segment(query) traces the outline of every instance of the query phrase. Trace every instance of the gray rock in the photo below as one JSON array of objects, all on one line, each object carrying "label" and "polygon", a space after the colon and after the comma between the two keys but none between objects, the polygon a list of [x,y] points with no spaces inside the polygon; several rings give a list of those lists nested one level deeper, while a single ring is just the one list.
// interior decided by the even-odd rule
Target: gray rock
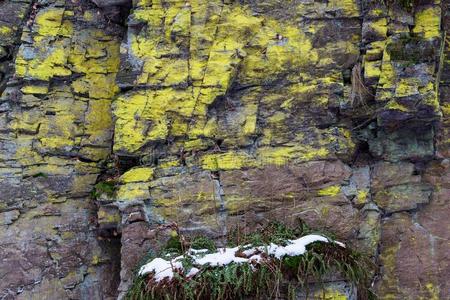
[{"label": "gray rock", "polygon": [[99,7],[100,7],[117,6],[123,5],[131,3],[131,0],[90,0],[93,2]]}]

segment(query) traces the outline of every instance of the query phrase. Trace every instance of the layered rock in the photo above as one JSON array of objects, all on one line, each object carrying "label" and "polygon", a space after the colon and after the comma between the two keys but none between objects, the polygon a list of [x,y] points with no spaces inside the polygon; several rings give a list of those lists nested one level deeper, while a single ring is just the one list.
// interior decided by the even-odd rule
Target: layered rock
[{"label": "layered rock", "polygon": [[[119,66],[119,48],[122,28],[108,23],[95,7],[87,2],[77,4],[61,1],[50,1],[45,4],[7,1],[0,3],[1,17],[10,18],[15,15],[12,39],[0,39],[2,43],[9,43],[10,63],[14,61],[15,73],[11,74],[1,99],[0,167],[1,177],[0,192],[2,229],[0,233],[1,278],[0,289],[2,299],[24,298],[59,299],[74,298],[95,299],[115,296],[118,277],[110,274],[116,274],[118,250],[113,243],[100,242],[96,236],[94,207],[89,200],[89,194],[101,171],[99,163],[109,155],[112,141],[112,125],[111,100],[116,91],[115,76]],[[15,46],[20,44],[18,51],[14,53]]]},{"label": "layered rock", "polygon": [[[98,299],[123,295],[131,283],[134,268],[150,249],[157,249],[171,232],[159,232],[162,225],[176,222],[185,234],[203,233],[218,239],[219,244],[234,225],[251,230],[273,219],[289,223],[302,219],[312,227],[331,232],[371,256],[380,266],[379,274],[373,276],[380,299],[444,299],[448,297],[448,233],[447,209],[449,168],[448,45],[441,28],[449,27],[446,1],[423,1],[411,10],[377,1],[219,1],[193,0],[187,1],[92,1],[0,2],[0,92],[0,171],[2,180],[0,184],[0,245],[1,295],[7,298],[28,298],[34,295],[51,299]],[[97,182],[114,186],[114,192],[96,191],[94,200],[90,193]]]}]

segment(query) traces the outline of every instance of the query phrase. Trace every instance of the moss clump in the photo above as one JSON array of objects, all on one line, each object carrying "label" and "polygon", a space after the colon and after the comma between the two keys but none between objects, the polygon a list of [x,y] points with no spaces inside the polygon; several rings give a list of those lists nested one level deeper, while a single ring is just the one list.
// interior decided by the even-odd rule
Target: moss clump
[{"label": "moss clump", "polygon": [[91,193],[91,195],[94,199],[98,199],[102,194],[108,195],[106,196],[111,197],[114,195],[115,191],[115,181],[109,180],[111,181],[106,181],[97,183],[94,187]]},{"label": "moss clump", "polygon": [[[323,282],[324,277],[337,273],[341,274],[344,278],[357,286],[360,299],[370,299],[375,298],[368,288],[370,281],[370,276],[373,266],[371,262],[361,254],[353,250],[331,243],[313,243],[308,246],[306,254],[295,256],[286,256],[279,259],[262,254],[264,258],[260,264],[247,263],[241,264],[233,263],[220,267],[203,266],[196,275],[191,276],[187,274],[194,264],[193,257],[186,254],[182,260],[183,270],[175,270],[173,278],[157,281],[153,274],[142,276],[137,276],[132,287],[127,294],[127,299],[139,300],[146,299],[239,299],[247,298],[258,299],[277,299],[282,298],[295,299],[295,291],[299,289],[307,289],[308,283]],[[286,244],[288,239],[295,239],[313,231],[303,224],[295,227],[288,227],[278,223],[273,223],[257,231],[243,234],[239,229],[233,230],[229,237],[229,244],[235,246],[250,243],[254,246],[271,243]],[[186,248],[215,250],[214,243],[205,237],[196,237],[190,241],[180,235],[179,240],[186,244]],[[168,240],[170,249],[174,241]],[[167,256],[167,252],[163,250],[163,257]]]}]

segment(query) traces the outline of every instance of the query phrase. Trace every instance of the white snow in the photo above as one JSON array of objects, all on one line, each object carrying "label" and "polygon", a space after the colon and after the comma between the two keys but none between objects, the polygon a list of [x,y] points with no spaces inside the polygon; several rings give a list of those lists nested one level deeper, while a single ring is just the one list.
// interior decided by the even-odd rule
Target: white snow
[{"label": "white snow", "polygon": [[248,257],[251,256],[257,252],[258,252],[258,249],[256,247],[242,251],[243,254]]},{"label": "white snow", "polygon": [[341,247],[344,248],[346,248],[346,245],[343,243],[339,241],[334,241],[334,243],[335,243]]},{"label": "white snow", "polygon": [[174,259],[170,261],[165,260],[161,258],[155,258],[150,262],[141,267],[139,271],[139,275],[144,275],[153,272],[155,273],[154,277],[157,282],[165,278],[171,279],[174,276],[173,271],[177,269],[183,269],[181,262],[177,261]]},{"label": "white snow", "polygon": [[200,269],[193,267],[193,269],[192,267],[188,273],[187,272],[187,277],[190,277],[196,275],[200,270]]},{"label": "white snow", "polygon": [[248,262],[247,258],[236,257],[235,255],[239,248],[237,247],[232,248],[220,248],[217,253],[207,254],[203,257],[195,259],[195,262],[199,265],[222,266],[227,265],[233,262],[236,263],[243,263]]},{"label": "white snow", "polygon": [[257,255],[252,255],[249,259],[249,261],[253,261],[258,263],[263,259],[261,255],[259,254],[255,254]]},{"label": "white snow", "polygon": [[210,250],[206,249],[191,249],[193,248],[189,249],[189,252],[193,254],[206,253]]},{"label": "white snow", "polygon": [[[192,259],[195,266],[191,268],[187,274],[188,278],[194,276],[199,273],[202,267],[208,265],[213,267],[220,266],[224,266],[233,263],[241,264],[244,263],[261,263],[264,259],[260,254],[265,253],[270,256],[280,259],[285,256],[295,256],[302,255],[307,251],[306,246],[315,242],[333,242],[340,246],[345,248],[345,244],[337,241],[332,241],[323,236],[311,234],[294,240],[288,240],[286,246],[279,245],[272,243],[270,245],[254,247],[251,245],[245,245],[244,247],[222,248],[213,253],[206,253],[210,250],[204,249],[196,250],[190,248],[186,255]],[[143,275],[154,272],[154,277],[157,282],[165,278],[173,278],[175,270],[183,271],[183,267],[181,261],[186,256],[179,256],[169,261],[157,257],[140,268],[139,275]],[[244,248],[250,248],[240,252],[246,257],[239,257],[235,254]]]},{"label": "white snow", "polygon": [[[312,243],[320,241],[320,242],[324,242],[328,243],[329,241],[328,239],[322,236],[318,235],[308,235],[298,239],[289,241],[292,243],[282,248],[284,248],[285,255],[289,256],[293,256],[302,255],[306,252],[306,246]],[[276,256],[278,258],[282,258],[277,256]]]}]

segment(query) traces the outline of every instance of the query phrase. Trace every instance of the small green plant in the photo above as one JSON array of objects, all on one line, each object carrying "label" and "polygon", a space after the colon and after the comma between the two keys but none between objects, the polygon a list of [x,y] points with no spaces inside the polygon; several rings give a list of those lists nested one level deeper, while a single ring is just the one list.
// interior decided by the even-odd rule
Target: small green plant
[{"label": "small green plant", "polygon": [[38,172],[40,173],[37,173],[31,176],[34,178],[42,177],[44,178],[48,178],[48,175],[42,172]]},{"label": "small green plant", "polygon": [[[151,274],[143,276],[136,276],[134,283],[127,295],[127,299],[135,300],[152,299],[196,299],[241,299],[245,298],[258,299],[271,299],[283,297],[290,299],[295,299],[296,289],[307,289],[309,282],[321,282],[325,277],[337,272],[357,287],[360,299],[375,299],[368,287],[374,267],[370,260],[366,258],[362,254],[334,243],[313,243],[307,246],[307,252],[302,255],[292,256],[285,256],[280,259],[261,253],[263,259],[259,264],[246,263],[242,264],[232,263],[222,266],[214,266],[206,265],[193,276],[189,276],[187,272],[197,265],[193,258],[185,252],[181,261],[183,268],[175,270],[172,278],[165,278],[159,281]],[[244,249],[242,245],[262,246],[272,243],[282,245],[289,241],[315,232],[302,223],[295,227],[287,227],[280,223],[272,223],[257,231],[243,234],[237,229],[233,230],[228,237],[229,245]],[[202,236],[191,239],[179,236],[178,240],[186,242],[186,249],[207,249],[213,252],[216,248],[212,240]],[[157,256],[166,258],[171,250],[176,250],[172,257],[180,255],[181,242],[176,242],[173,237],[162,251],[163,255]],[[236,256],[243,251],[239,249]]]},{"label": "small green plant", "polygon": [[190,247],[193,249],[206,249],[211,251],[215,251],[216,249],[216,247],[213,241],[210,239],[206,237],[202,236],[197,236],[193,238],[190,244]]},{"label": "small green plant", "polygon": [[115,191],[115,182],[111,180],[109,181],[105,181],[97,183],[94,187],[91,193],[91,196],[95,199],[97,199],[103,194],[107,195],[109,197],[113,196]]},{"label": "small green plant", "polygon": [[279,222],[272,222],[259,230],[246,233],[242,233],[242,229],[238,227],[232,228],[229,233],[227,237],[229,247],[230,246],[245,244],[251,244],[257,246],[265,245],[271,243],[280,244],[284,244],[287,240],[312,233],[315,233],[304,222],[300,222],[295,226],[290,227],[283,224]]}]

